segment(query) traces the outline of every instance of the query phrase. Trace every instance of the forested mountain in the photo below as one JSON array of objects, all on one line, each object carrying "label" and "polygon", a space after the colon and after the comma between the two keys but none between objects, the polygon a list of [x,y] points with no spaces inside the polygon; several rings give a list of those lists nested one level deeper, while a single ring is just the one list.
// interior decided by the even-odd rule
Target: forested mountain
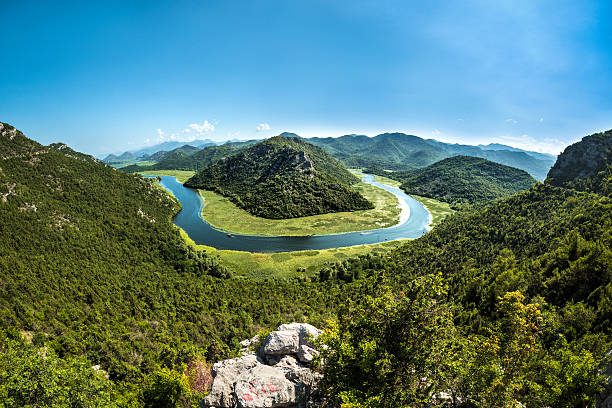
[{"label": "forested mountain", "polygon": [[[145,166],[140,165],[132,165],[121,168],[122,171],[128,172],[154,170],[192,170],[196,171],[204,168],[222,159],[238,152],[256,143],[256,141],[246,141],[244,142],[229,142],[221,145],[205,147],[187,154],[183,152],[170,152],[161,157],[157,163]],[[153,155],[148,159],[153,160]]]},{"label": "forested mountain", "polygon": [[548,175],[546,182],[552,185],[572,188],[583,191],[590,191],[610,196],[612,192],[612,130],[584,137],[581,142],[568,146],[560,156]]},{"label": "forested mountain", "polygon": [[[554,186],[547,182],[477,212],[456,213],[422,238],[408,243],[380,260],[367,259],[346,261],[320,271],[320,279],[349,281],[366,276],[387,284],[379,286],[377,297],[365,296],[343,310],[327,339],[331,351],[327,354],[325,391],[334,401],[349,401],[360,406],[401,406],[406,400],[432,399],[436,392],[450,393],[453,406],[486,406],[575,407],[593,406],[597,394],[606,382],[599,376],[612,347],[612,200],[605,196]],[[590,156],[596,160],[590,169],[602,169],[608,158],[603,133],[567,148],[566,154],[577,156],[560,158],[550,181],[571,180],[571,187],[582,186],[596,171],[584,171],[561,164],[567,161],[576,165]],[[420,381],[429,376],[432,385],[427,387]],[[367,380],[357,373],[369,372]]]},{"label": "forested mountain", "polygon": [[395,179],[402,182],[401,188],[408,193],[437,199],[449,203],[456,208],[466,204],[472,205],[483,204],[501,198],[505,198],[532,187],[537,181],[525,171],[486,160],[481,158],[466,156],[454,156],[435,163],[422,169],[399,172],[397,174],[377,171],[378,174],[387,176],[391,175]]},{"label": "forested mountain", "polygon": [[512,148],[504,149],[502,145],[493,145],[490,150],[483,146],[473,146],[447,143],[423,139],[416,136],[399,133],[386,133],[373,137],[369,137],[361,135],[349,135],[338,138],[308,138],[309,142],[323,148],[348,167],[371,167],[375,166],[390,170],[400,171],[424,167],[445,158],[458,155],[464,155],[484,158],[505,165],[525,170],[538,180],[544,180],[548,171],[555,161],[554,156]]},{"label": "forested mountain", "polygon": [[301,139],[284,134],[266,140],[211,165],[195,175],[184,184],[189,187],[212,190],[230,198],[235,204],[257,216],[268,218],[291,218],[333,212],[361,210],[373,208],[373,204],[368,201],[359,193],[351,189],[351,185],[359,180],[352,175],[339,163],[318,147],[309,144]]}]

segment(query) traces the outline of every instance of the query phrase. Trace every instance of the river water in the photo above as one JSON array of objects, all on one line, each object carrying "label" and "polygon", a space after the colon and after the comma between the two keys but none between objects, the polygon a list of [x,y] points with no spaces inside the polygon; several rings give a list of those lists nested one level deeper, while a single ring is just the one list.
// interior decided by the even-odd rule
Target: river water
[{"label": "river water", "polygon": [[399,224],[386,228],[357,232],[299,237],[291,236],[256,236],[237,234],[227,232],[216,228],[207,223],[201,216],[204,205],[204,199],[195,190],[185,187],[173,177],[167,176],[161,176],[160,184],[181,202],[182,209],[174,219],[174,223],[185,231],[195,243],[205,245],[224,250],[233,250],[253,252],[279,252],[309,250],[318,250],[366,244],[371,244],[400,239],[412,239],[420,237],[426,233],[430,220],[430,214],[422,204],[399,189],[375,182],[373,175],[365,175],[363,181],[392,193],[399,199],[402,210]]}]

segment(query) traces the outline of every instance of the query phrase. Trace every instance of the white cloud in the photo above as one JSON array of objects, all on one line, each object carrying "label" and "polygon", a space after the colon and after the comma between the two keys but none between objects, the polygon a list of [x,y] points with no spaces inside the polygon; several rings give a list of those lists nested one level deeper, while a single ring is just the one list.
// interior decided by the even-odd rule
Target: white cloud
[{"label": "white cloud", "polygon": [[545,119],[541,117],[539,120],[539,122],[543,122],[544,120]]},{"label": "white cloud", "polygon": [[492,139],[493,142],[500,143],[508,145],[530,151],[534,151],[554,154],[558,154],[565,148],[567,144],[558,139],[550,138],[537,139],[532,137],[527,134],[523,134],[520,136],[505,135]]},{"label": "white cloud", "polygon": [[196,123],[192,124],[189,124],[189,128],[200,134],[211,132],[215,130],[215,126],[207,120],[206,120],[201,124]]},{"label": "white cloud", "polygon": [[187,133],[191,132],[191,129],[190,128],[186,128],[185,130],[184,128],[184,132]]},{"label": "white cloud", "polygon": [[260,123],[256,128],[256,130],[257,132],[266,131],[271,129],[270,125],[267,123]]},{"label": "white cloud", "polygon": [[440,135],[442,133],[439,129],[435,128],[431,133],[434,135]]},{"label": "white cloud", "polygon": [[507,118],[509,119],[505,119],[505,122],[513,124],[517,124],[518,122],[518,121],[512,118]]}]

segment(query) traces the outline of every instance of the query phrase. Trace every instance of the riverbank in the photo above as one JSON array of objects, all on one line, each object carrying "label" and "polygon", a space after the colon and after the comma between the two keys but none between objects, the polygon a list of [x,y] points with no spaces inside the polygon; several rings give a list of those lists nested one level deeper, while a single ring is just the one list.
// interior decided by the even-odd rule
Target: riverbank
[{"label": "riverbank", "polygon": [[217,255],[225,266],[229,267],[236,275],[255,280],[278,279],[311,278],[328,263],[333,263],[361,255],[372,254],[382,255],[389,252],[406,242],[408,240],[398,240],[374,244],[318,250],[311,250],[275,253],[254,253],[242,251],[224,250],[219,250],[209,246],[195,244],[181,228],[181,234],[188,243],[198,250],[203,250],[210,254]]}]

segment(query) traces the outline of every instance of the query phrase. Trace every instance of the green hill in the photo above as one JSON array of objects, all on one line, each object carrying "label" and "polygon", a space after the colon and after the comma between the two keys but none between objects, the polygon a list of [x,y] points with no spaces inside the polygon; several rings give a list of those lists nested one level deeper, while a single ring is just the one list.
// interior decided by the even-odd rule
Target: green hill
[{"label": "green hill", "polygon": [[576,189],[582,191],[589,191],[612,196],[612,130],[607,131],[584,137],[581,141],[566,148],[548,174],[546,182],[552,185]]},{"label": "green hill", "polygon": [[446,158],[461,155],[484,158],[505,165],[518,168],[526,171],[538,180],[544,180],[549,169],[554,163],[554,156],[519,149],[501,145],[475,146],[445,143],[434,140],[427,140],[416,136],[399,133],[386,133],[371,137],[360,135],[348,135],[337,138],[309,138],[309,142],[322,148],[350,168],[378,167],[390,170],[401,171],[424,167]]},{"label": "green hill", "polygon": [[456,207],[467,204],[472,205],[481,204],[501,198],[505,198],[532,187],[537,181],[527,173],[528,172],[480,158],[465,156],[456,156],[439,161],[422,169],[403,172],[399,176],[402,183],[401,188],[408,193],[433,198],[447,202]]},{"label": "green hill", "polygon": [[370,209],[374,206],[350,186],[359,180],[352,175],[338,162],[318,147],[313,146],[298,138],[285,135],[266,140],[215,163],[201,171],[184,184],[189,187],[212,190],[230,198],[237,205],[257,216],[268,218],[292,218],[334,212]]}]

